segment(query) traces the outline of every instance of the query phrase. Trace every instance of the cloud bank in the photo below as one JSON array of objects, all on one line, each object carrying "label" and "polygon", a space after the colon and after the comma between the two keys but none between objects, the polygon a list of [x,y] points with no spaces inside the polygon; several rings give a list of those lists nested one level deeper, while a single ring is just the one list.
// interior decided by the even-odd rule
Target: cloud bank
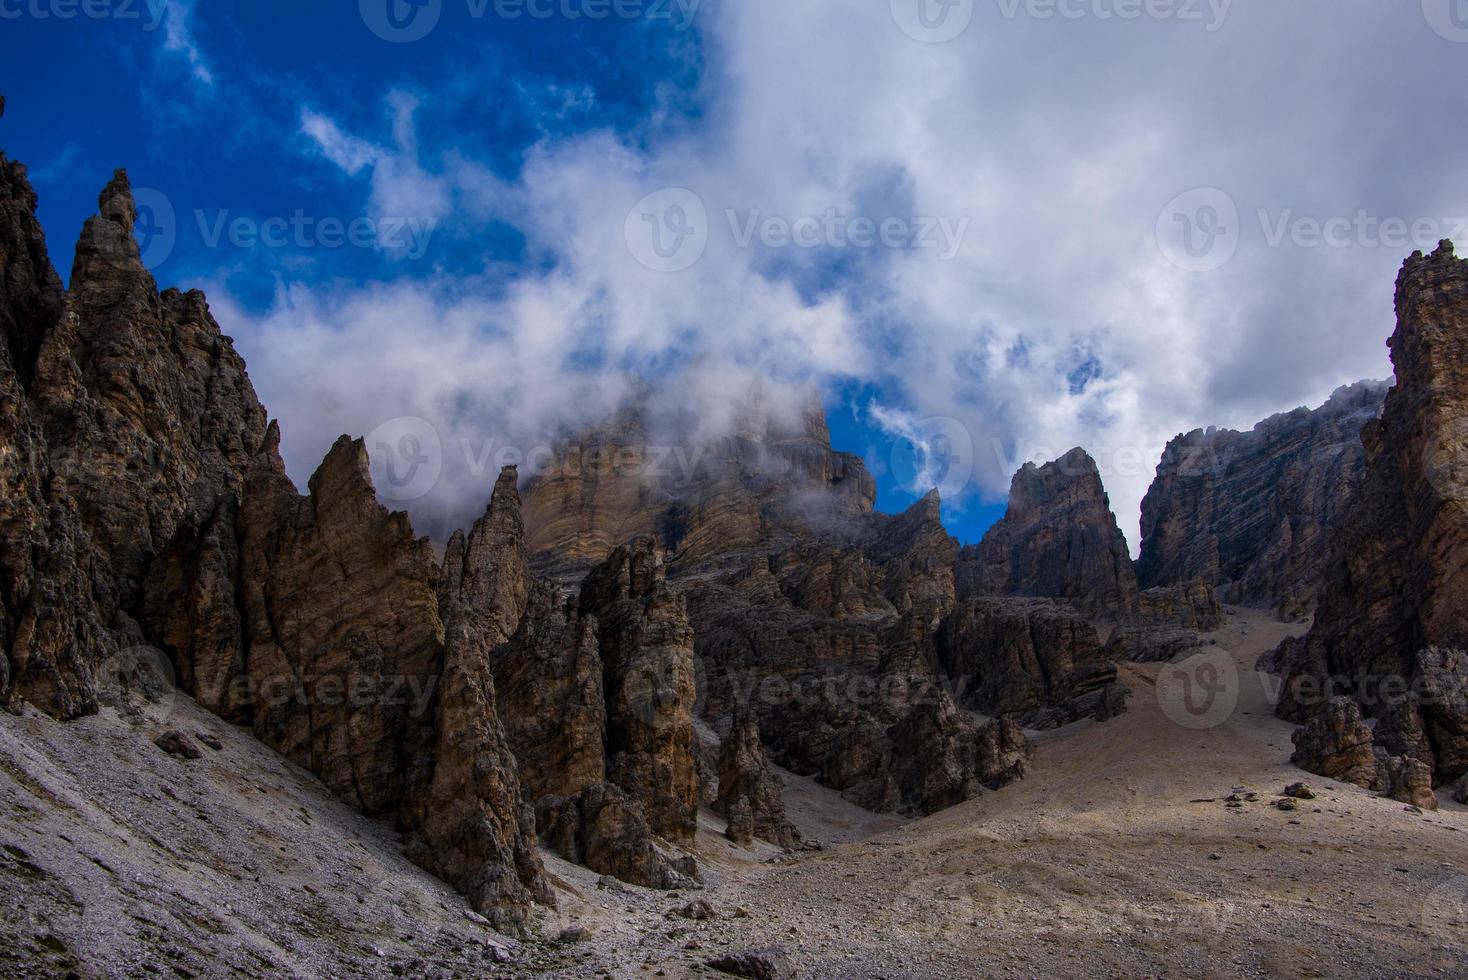
[{"label": "cloud bank", "polygon": [[[1468,47],[1435,33],[1416,5],[1344,0],[1156,6],[1172,14],[1123,18],[1106,2],[1047,5],[1015,0],[949,5],[964,29],[938,44],[913,0],[745,0],[702,6],[696,24],[705,64],[697,116],[629,131],[594,130],[542,138],[513,172],[453,153],[454,134],[437,126],[432,92],[384,88],[380,128],[355,130],[322,105],[301,106],[300,144],[358,182],[372,216],[433,218],[449,236],[507,224],[525,237],[525,262],[465,278],[405,260],[398,278],[377,284],[282,283],[272,309],[254,313],[221,301],[267,404],[284,419],[288,462],[300,482],[339,432],[365,433],[400,415],[427,418],[448,444],[468,439],[524,449],[610,409],[637,375],[709,405],[752,374],[833,391],[857,381],[882,393],[867,409],[873,424],[906,438],[968,441],[961,481],[922,444],[912,483],[937,483],[954,502],[1003,499],[1015,468],[1083,445],[1095,455],[1134,549],[1139,505],[1167,439],[1208,423],[1246,428],[1272,412],[1323,401],[1340,383],[1386,375],[1394,271],[1408,252],[1457,231],[1453,215],[1468,215],[1459,164],[1466,148],[1453,89],[1433,81],[1455,76]],[[493,481],[470,467],[413,508],[452,520]]]}]

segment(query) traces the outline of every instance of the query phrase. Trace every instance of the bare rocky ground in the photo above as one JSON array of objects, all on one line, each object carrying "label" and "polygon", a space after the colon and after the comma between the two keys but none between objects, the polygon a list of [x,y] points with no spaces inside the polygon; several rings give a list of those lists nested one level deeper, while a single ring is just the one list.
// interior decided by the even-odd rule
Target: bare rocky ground
[{"label": "bare rocky ground", "polygon": [[[392,831],[329,799],[318,781],[184,699],[61,725],[33,713],[0,717],[0,969],[4,976],[588,977],[717,976],[704,962],[740,949],[781,947],[801,977],[1147,976],[1456,977],[1468,972],[1468,809],[1446,801],[1437,813],[1418,813],[1358,788],[1327,783],[1289,765],[1291,726],[1271,716],[1268,678],[1251,672],[1258,655],[1304,628],[1233,610],[1209,654],[1226,683],[1230,663],[1240,679],[1238,708],[1216,728],[1179,726],[1186,691],[1170,665],[1125,665],[1121,677],[1133,693],[1129,713],[1104,725],[1088,722],[1042,736],[1031,775],[1020,783],[919,822],[865,814],[807,780],[786,775],[789,816],[826,849],[793,855],[741,851],[723,841],[720,821],[705,814],[698,842],[708,887],[699,892],[661,893],[616,884],[545,854],[561,900],[524,941],[494,934],[455,893],[402,860]],[[219,740],[196,761],[181,761],[156,748],[152,738],[171,729]],[[1302,780],[1319,794],[1291,811],[1272,806],[1286,785]],[[714,917],[691,920],[676,913],[701,900]]]}]

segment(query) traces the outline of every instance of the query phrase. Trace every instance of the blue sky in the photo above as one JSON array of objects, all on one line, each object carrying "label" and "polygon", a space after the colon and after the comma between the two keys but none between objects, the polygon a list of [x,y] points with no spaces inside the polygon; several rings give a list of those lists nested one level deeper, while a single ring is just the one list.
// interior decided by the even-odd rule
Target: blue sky
[{"label": "blue sky", "polygon": [[[343,0],[331,3],[92,0],[93,18],[58,0],[0,0],[4,151],[30,166],[56,263],[67,274],[72,242],[114,166],[127,166],[144,207],[173,215],[149,257],[161,284],[204,287],[270,409],[284,421],[286,463],[301,483],[339,432],[371,433],[406,416],[429,420],[446,456],[445,489],[406,504],[426,527],[459,520],[483,502],[486,458],[526,450],[614,404],[630,373],[658,378],[661,396],[711,419],[755,378],[824,394],[837,447],[863,454],[879,479],[881,508],[897,511],[938,483],[952,532],[972,542],[999,516],[1013,469],[1083,445],[1094,453],[1134,549],[1138,504],[1167,438],[1205,424],[1245,427],[1274,412],[1323,401],[1338,384],[1387,375],[1392,278],[1406,253],[1461,231],[1464,144],[1461,85],[1468,35],[1438,2],[1215,0],[1144,18],[1120,18],[1114,0],[1072,0],[1063,16],[1032,0],[962,0],[936,30],[914,16],[922,0],[619,0],[533,0],[549,17],[528,17],[520,0]],[[413,35],[393,40],[389,3]]]}]

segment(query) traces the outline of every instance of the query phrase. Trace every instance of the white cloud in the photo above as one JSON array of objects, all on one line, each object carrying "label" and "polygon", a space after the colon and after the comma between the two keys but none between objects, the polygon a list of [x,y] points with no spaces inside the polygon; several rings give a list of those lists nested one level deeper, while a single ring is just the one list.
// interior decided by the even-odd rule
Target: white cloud
[{"label": "white cloud", "polygon": [[[346,133],[326,115],[304,112],[301,128],[345,174],[369,173],[373,211],[511,222],[522,230],[539,271],[521,273],[492,304],[472,299],[477,283],[405,282],[329,296],[288,291],[260,329],[272,342],[249,340],[251,363],[305,353],[332,365],[297,395],[289,385],[270,404],[361,432],[390,405],[431,397],[526,431],[601,405],[627,372],[665,365],[670,348],[702,364],[743,366],[790,381],[863,379],[884,386],[885,422],[895,432],[935,417],[960,421],[975,446],[971,492],[1002,500],[1015,467],[1084,445],[1097,459],[1134,548],[1140,500],[1167,438],[1202,424],[1247,427],[1273,411],[1321,401],[1340,383],[1385,374],[1394,271],[1410,247],[1269,247],[1257,213],[1445,217],[1465,210],[1457,167],[1465,138],[1438,122],[1454,115],[1450,85],[1461,51],[1430,33],[1414,9],[1359,0],[1316,0],[1235,8],[1220,31],[1178,21],[1008,18],[980,4],[970,29],[949,44],[921,45],[897,30],[886,3],[748,1],[709,8],[703,21],[711,98],[696,125],[625,138],[605,130],[540,141],[510,181],[480,162],[451,156],[436,171],[420,162],[419,138],[453,144],[453,132],[435,132],[431,106],[394,93],[390,144]],[[725,214],[755,211],[788,221],[823,216],[969,221],[961,250],[947,261],[935,250],[739,245]],[[1156,241],[1159,213],[1181,190],[1220,186],[1239,207],[1238,256],[1216,272],[1188,273],[1171,263]],[[709,214],[704,257],[683,272],[657,273],[637,263],[624,236],[632,203],[667,186],[693,190]],[[404,393],[380,399],[344,391],[384,385],[383,370]],[[1096,359],[1095,378],[1072,385],[1079,350]],[[580,403],[583,383],[601,393]]]}]

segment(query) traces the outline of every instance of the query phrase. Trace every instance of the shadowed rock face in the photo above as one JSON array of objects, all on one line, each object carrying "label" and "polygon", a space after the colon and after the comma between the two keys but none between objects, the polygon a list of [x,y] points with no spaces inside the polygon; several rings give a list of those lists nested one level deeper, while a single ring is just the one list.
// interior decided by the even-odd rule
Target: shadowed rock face
[{"label": "shadowed rock face", "polygon": [[1091,617],[1119,619],[1135,609],[1138,586],[1124,535],[1118,527],[1094,460],[1080,448],[1059,459],[1040,468],[1029,463],[1014,476],[1006,516],[991,529],[980,544],[963,549],[958,560],[958,591],[961,596],[999,595],[1064,599]]},{"label": "shadowed rock face", "polygon": [[746,565],[713,572],[697,565],[683,573],[698,650],[702,713],[717,725],[738,714],[752,718],[773,761],[802,775],[814,776],[858,804],[879,811],[933,812],[1022,775],[1026,753],[1022,734],[997,738],[955,706],[933,644],[939,622],[953,606],[951,563],[956,547],[939,524],[937,498],[932,496],[897,517],[870,516],[835,529],[810,527],[791,544],[772,539],[766,551],[747,553]]},{"label": "shadowed rock face", "polygon": [[132,237],[136,209],[123,171],[106,186],[77,246],[70,292],[63,297],[34,216],[35,200],[21,168],[0,158],[0,487],[0,636],[6,654],[0,689],[8,703],[22,698],[61,719],[94,710],[98,684],[146,659],[113,654],[145,643],[162,649],[185,691],[314,773],[340,797],[403,826],[414,860],[464,890],[487,915],[506,928],[518,924],[533,895],[546,897],[529,816],[496,714],[485,654],[500,627],[492,597],[515,594],[514,582],[475,583],[468,593],[491,608],[483,615],[438,601],[438,569],[427,542],[416,539],[405,515],[388,513],[376,503],[363,446],[345,438],[335,446],[301,497],[284,473],[277,442],[240,359],[211,316],[202,293],[158,292]]},{"label": "shadowed rock face", "polygon": [[61,321],[65,297],[34,214],[37,202],[23,166],[0,155],[0,652],[0,701],[28,700],[56,717],[69,719],[96,709],[95,671],[117,651],[116,638],[105,628],[110,616],[94,599],[95,572],[90,543],[74,499],[55,488],[54,471],[41,418],[28,396],[40,348]]},{"label": "shadowed rock face", "polygon": [[728,821],[726,836],[737,844],[748,848],[756,837],[787,848],[794,847],[799,841],[799,832],[786,816],[779,777],[772,772],[759,734],[758,725],[751,719],[736,719],[720,748],[718,794],[715,807]]},{"label": "shadowed rock face", "polygon": [[936,642],[939,660],[953,682],[963,705],[992,715],[1015,715],[1029,728],[1052,728],[1088,717],[1107,719],[1124,710],[1125,692],[1116,682],[1116,665],[1104,656],[1096,629],[1071,606],[1051,600],[982,598],[966,600],[941,623]]},{"label": "shadowed rock face", "polygon": [[1168,445],[1142,509],[1143,540],[1137,572],[1144,588],[1184,584],[1197,578],[1218,588],[1226,602],[1276,610],[1289,617],[1306,617],[1313,609],[1330,551],[1330,539],[1350,514],[1366,468],[1366,452],[1359,436],[1364,425],[1379,414],[1389,385],[1384,382],[1364,382],[1340,389],[1315,412],[1303,408],[1265,420],[1249,432],[1208,429],[1177,437]]},{"label": "shadowed rock face", "polygon": [[690,844],[696,831],[699,781],[693,750],[693,713],[695,700],[694,641],[685,599],[667,585],[663,554],[650,539],[643,539],[630,548],[619,548],[587,577],[581,589],[580,613],[597,618],[607,712],[607,767],[610,780],[642,804],[653,832],[677,842]]},{"label": "shadowed rock face", "polygon": [[[754,726],[771,761],[820,780],[870,809],[931,812],[1022,774],[1027,751],[1022,733],[982,728],[954,704],[932,645],[937,625],[954,606],[957,545],[943,527],[936,493],[899,515],[873,514],[874,483],[857,459],[832,451],[823,413],[814,406],[795,421],[774,419],[755,395],[740,411],[730,435],[685,446],[685,456],[701,463],[675,478],[614,469],[607,459],[650,441],[644,408],[635,405],[561,449],[558,458],[583,462],[576,473],[563,464],[527,485],[525,506],[532,565],[570,585],[586,563],[643,534],[657,534],[668,550],[666,589],[685,598],[696,651],[698,710],[718,730],[727,731],[737,715]],[[579,612],[598,618],[607,678],[608,732],[616,730],[608,622],[604,566],[583,584]],[[633,584],[643,575],[624,558],[613,557],[618,578]]]},{"label": "shadowed rock face", "polygon": [[[558,585],[530,576],[515,469],[502,472],[487,511],[468,536],[456,534],[447,551],[443,586],[462,607],[477,611],[485,651],[477,660],[493,672],[497,709],[541,838],[565,857],[631,883],[660,889],[687,885],[692,865],[677,865],[654,846],[655,833],[686,843],[694,806],[682,794],[698,792],[698,780],[686,753],[692,737],[692,642],[672,605],[654,601],[663,591],[655,573],[662,557],[653,552],[625,553],[592,573],[599,584],[595,602],[609,625],[605,635],[597,615],[586,611]],[[602,635],[617,653],[616,668],[602,660]],[[623,700],[610,703],[607,691],[620,691]],[[645,679],[660,683],[628,693]],[[609,757],[608,745],[625,746]]]},{"label": "shadowed rock face", "polygon": [[1273,659],[1286,678],[1280,716],[1304,723],[1331,705],[1330,694],[1350,696],[1367,716],[1379,718],[1373,742],[1398,761],[1416,760],[1445,785],[1468,772],[1468,660],[1459,651],[1468,649],[1468,367],[1468,262],[1456,258],[1446,241],[1431,255],[1414,254],[1404,265],[1397,284],[1398,327],[1390,342],[1397,378],[1381,416],[1363,429],[1368,468],[1354,507],[1337,539],[1313,628],[1305,638],[1285,644]]},{"label": "shadowed rock face", "polygon": [[264,742],[320,775],[330,789],[374,815],[397,817],[409,833],[409,857],[469,894],[487,916],[513,925],[533,894],[548,896],[534,845],[533,817],[522,805],[517,771],[497,717],[488,656],[499,634],[493,604],[477,605],[468,599],[489,594],[440,579],[430,545],[414,536],[407,515],[386,512],[375,500],[365,445],[342,437],[310,481],[310,497],[299,498],[280,466],[274,426],[246,487],[241,570],[248,676],[262,693],[293,680],[300,685],[300,698],[259,698],[252,706],[254,730]]}]

